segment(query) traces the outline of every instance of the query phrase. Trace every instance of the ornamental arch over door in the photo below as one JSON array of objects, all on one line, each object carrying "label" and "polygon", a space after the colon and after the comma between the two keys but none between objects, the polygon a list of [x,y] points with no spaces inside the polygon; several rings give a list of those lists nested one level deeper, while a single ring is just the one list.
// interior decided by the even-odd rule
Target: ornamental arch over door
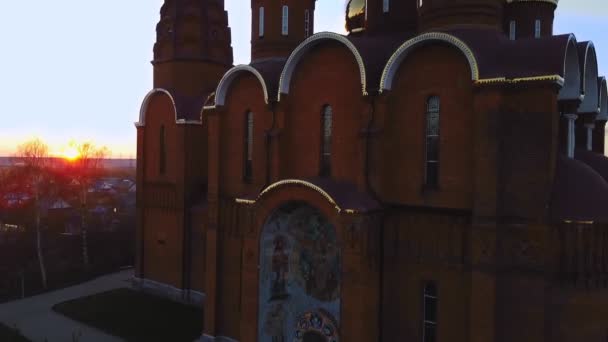
[{"label": "ornamental arch over door", "polygon": [[258,341],[263,342],[301,342],[339,342],[339,333],[341,298],[341,263],[342,253],[335,226],[320,210],[304,202],[292,201],[282,205],[270,214],[263,225],[259,243]]}]

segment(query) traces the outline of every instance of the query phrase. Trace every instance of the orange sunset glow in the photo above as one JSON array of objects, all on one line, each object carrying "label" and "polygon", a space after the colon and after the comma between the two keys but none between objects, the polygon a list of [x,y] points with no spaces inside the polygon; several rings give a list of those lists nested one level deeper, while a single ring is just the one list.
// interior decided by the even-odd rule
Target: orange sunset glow
[{"label": "orange sunset glow", "polygon": [[65,159],[69,161],[73,161],[77,160],[80,156],[78,149],[73,146],[69,146],[67,147],[61,151],[60,156]]}]

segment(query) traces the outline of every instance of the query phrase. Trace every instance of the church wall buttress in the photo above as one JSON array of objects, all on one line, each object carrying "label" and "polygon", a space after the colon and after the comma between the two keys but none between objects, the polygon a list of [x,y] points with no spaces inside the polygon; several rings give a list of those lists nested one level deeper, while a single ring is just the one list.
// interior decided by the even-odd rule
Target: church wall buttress
[{"label": "church wall buttress", "polygon": [[[321,118],[325,106],[330,105],[332,112],[331,179],[357,184],[362,179],[361,142],[360,132],[367,122],[368,113],[363,113],[362,108],[366,107],[366,103],[361,93],[359,69],[350,51],[335,41],[322,44],[301,60],[292,79],[290,94],[285,100],[289,103],[285,107],[285,129],[281,132],[282,149],[281,160],[282,178],[308,178],[318,176],[320,171],[321,151]],[[314,93],[309,91],[315,89]]]},{"label": "church wall buttress", "polygon": [[[464,56],[457,49],[439,45],[423,46],[410,54],[403,62],[396,75],[392,90],[386,94],[386,111],[381,117],[383,126],[372,155],[382,156],[376,168],[377,173],[373,178],[377,181],[376,194],[385,201],[410,205],[467,209],[471,208],[473,200],[473,152],[472,128],[473,124],[473,92],[470,67]],[[432,96],[438,96],[440,101],[439,118],[439,148],[438,185],[426,186],[426,155],[427,103]]]}]

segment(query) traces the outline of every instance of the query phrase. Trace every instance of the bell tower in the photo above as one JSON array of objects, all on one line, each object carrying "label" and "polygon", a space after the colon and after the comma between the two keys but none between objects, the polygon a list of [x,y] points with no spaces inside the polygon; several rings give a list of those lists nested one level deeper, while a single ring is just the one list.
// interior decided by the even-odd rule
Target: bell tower
[{"label": "bell tower", "polygon": [[367,1],[366,27],[365,31],[372,34],[376,32],[392,32],[417,31],[418,13],[417,0],[375,0],[371,1]]},{"label": "bell tower", "polygon": [[268,58],[279,57],[285,58],[303,41],[314,33],[314,20],[315,0],[251,0],[252,16],[251,58],[253,62]]},{"label": "bell tower", "polygon": [[539,38],[553,35],[553,27],[555,11],[558,5],[558,0],[507,0],[508,4],[506,8],[505,23],[505,33],[513,40],[523,38]]},{"label": "bell tower", "polygon": [[231,44],[231,32],[228,26],[228,15],[224,9],[224,0],[165,0],[160,11],[160,20],[156,28],[157,38],[154,47],[154,87],[171,89],[180,95],[191,96],[196,96],[214,89],[224,73],[233,65],[233,54]]}]

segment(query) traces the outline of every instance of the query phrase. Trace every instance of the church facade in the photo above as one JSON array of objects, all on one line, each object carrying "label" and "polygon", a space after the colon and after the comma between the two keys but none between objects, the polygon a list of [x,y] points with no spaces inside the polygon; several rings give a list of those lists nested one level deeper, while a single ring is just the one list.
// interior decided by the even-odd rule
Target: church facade
[{"label": "church facade", "polygon": [[349,0],[345,15],[346,36],[329,32],[314,33],[315,0],[252,0],[251,64],[233,66],[230,30],[223,0],[164,0],[154,48],[154,85],[142,104],[137,130],[137,241],[135,286],[204,308],[202,341],[280,342],[463,341],[606,341],[608,334],[608,159],[604,156],[605,124],[608,119],[607,81],[598,75],[598,63],[593,42],[579,42],[573,34],[553,35],[553,18],[559,0]]}]

